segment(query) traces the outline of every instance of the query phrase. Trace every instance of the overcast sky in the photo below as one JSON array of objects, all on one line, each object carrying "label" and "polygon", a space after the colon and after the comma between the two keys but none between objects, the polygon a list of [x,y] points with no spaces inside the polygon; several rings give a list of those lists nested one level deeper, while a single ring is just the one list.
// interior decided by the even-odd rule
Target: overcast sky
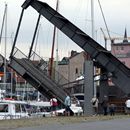
[{"label": "overcast sky", "polygon": [[[105,17],[108,27],[111,33],[111,37],[116,37],[124,35],[125,26],[127,29],[128,36],[130,36],[130,16],[129,18],[130,10],[130,0],[100,0]],[[91,36],[91,0],[59,0],[59,12],[64,16],[67,18],[77,26],[81,28],[86,33]],[[26,54],[28,53],[28,49],[29,49],[36,23],[38,15],[38,13],[31,7],[30,7],[25,11],[17,42],[16,46]],[[13,36],[14,37],[18,22],[21,11],[21,7],[22,3],[26,0],[0,0],[0,30],[1,28],[3,14],[5,6],[5,1],[8,5],[8,9],[7,14],[8,22],[7,26],[8,30],[7,36],[9,37]],[[53,25],[48,22],[45,18],[41,18],[40,25],[38,41],[37,47],[37,53],[41,55],[43,57],[50,57],[51,53],[52,40],[53,30]],[[71,50],[83,51],[79,47],[68,38],[62,33],[58,30],[58,38],[58,42],[59,54],[60,58],[64,56],[68,56],[69,55]],[[103,28],[105,34],[107,35],[104,22],[103,19],[100,8],[99,7],[98,0],[94,0],[95,28],[95,37],[98,42],[103,46],[104,46],[103,35],[101,31],[100,32],[100,28]],[[8,47],[7,48],[7,55],[9,55],[11,50],[12,38],[8,38],[7,43]],[[56,0],[41,0],[48,3],[51,7],[55,8],[56,4]],[[3,38],[2,43],[1,50],[3,54],[4,46],[4,38]],[[3,37],[4,37],[4,31],[3,33]],[[56,49],[56,44],[55,47]],[[109,49],[109,44],[108,47]],[[54,56],[55,58],[55,53]]]}]

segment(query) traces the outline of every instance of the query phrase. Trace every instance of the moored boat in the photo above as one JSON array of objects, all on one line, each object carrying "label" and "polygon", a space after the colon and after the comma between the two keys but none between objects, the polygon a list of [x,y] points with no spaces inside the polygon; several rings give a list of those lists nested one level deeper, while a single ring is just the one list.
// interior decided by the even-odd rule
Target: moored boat
[{"label": "moored boat", "polygon": [[26,108],[27,102],[22,101],[18,101],[11,99],[1,99],[0,102],[0,120],[5,119],[13,119],[28,118],[29,116]]}]

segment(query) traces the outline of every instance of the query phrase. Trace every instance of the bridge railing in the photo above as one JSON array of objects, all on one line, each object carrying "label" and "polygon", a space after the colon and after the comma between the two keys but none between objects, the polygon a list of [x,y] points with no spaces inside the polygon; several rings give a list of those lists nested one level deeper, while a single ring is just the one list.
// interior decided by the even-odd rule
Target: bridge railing
[{"label": "bridge railing", "polygon": [[46,61],[35,52],[33,50],[29,59],[28,58],[28,56],[26,55],[20,50],[16,47],[15,46],[13,56],[16,58],[20,59],[25,58],[29,60],[38,68],[39,69],[47,76],[52,80],[58,84],[58,86],[62,87],[68,83],[69,83],[69,80],[68,80],[53,67],[52,70],[53,68],[52,72],[53,72],[51,77],[49,74],[49,60],[46,60]]}]

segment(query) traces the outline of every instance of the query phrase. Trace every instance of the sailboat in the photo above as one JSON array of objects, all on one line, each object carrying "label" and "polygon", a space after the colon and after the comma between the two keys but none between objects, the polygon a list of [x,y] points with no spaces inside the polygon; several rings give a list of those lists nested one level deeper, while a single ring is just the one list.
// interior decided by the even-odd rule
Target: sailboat
[{"label": "sailboat", "polygon": [[1,107],[0,112],[0,120],[9,119],[17,119],[24,118],[28,118],[29,116],[28,112],[26,108],[27,102],[21,101],[16,101],[12,99],[1,99],[0,102],[0,109]]},{"label": "sailboat", "polygon": [[[55,65],[53,65],[54,59],[54,55],[53,57],[54,53],[55,40],[56,34],[56,26],[54,26],[53,34],[52,47],[51,56],[50,61],[49,72],[49,76],[52,77],[53,66]],[[56,7],[56,11],[58,11],[59,5],[59,0],[57,0]],[[58,54],[58,47],[56,51],[57,51],[56,54],[57,52],[57,56]],[[56,61],[56,63],[57,63],[57,62]]]},{"label": "sailboat", "polygon": [[5,30],[5,40],[4,53],[4,58],[1,56],[0,55],[1,59],[0,57],[1,61],[1,66],[0,66],[2,70],[3,67],[3,72],[1,72],[2,76],[1,74],[1,81],[3,77],[3,87],[1,88],[0,89],[5,89],[6,92],[6,77],[7,79],[6,74],[6,44],[7,30],[7,4],[5,4],[5,6],[3,18],[1,30],[0,37],[0,45],[1,45],[3,30],[4,28]]}]

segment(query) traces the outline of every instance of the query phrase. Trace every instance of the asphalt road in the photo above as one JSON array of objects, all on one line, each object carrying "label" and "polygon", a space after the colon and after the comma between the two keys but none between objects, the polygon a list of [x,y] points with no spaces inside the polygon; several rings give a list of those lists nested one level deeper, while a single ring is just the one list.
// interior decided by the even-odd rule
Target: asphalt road
[{"label": "asphalt road", "polygon": [[128,119],[118,119],[103,121],[86,122],[79,123],[69,124],[57,124],[59,123],[55,124],[45,125],[44,126],[30,127],[23,128],[11,129],[14,130],[130,130],[130,118],[126,118]]}]

